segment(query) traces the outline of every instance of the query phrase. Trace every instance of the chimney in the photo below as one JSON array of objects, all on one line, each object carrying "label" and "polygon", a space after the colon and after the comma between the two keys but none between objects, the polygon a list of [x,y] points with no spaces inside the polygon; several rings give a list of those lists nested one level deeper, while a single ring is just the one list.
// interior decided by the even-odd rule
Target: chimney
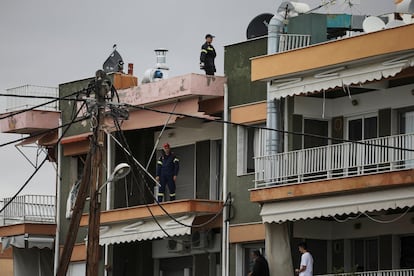
[{"label": "chimney", "polygon": [[133,75],[133,67],[134,67],[133,63],[128,63],[128,75]]}]

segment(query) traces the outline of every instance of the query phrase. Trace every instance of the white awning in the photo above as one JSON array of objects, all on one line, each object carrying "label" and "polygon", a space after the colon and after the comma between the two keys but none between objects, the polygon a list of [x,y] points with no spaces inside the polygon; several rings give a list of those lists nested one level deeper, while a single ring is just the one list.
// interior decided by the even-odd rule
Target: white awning
[{"label": "white awning", "polygon": [[344,64],[334,68],[319,69],[312,72],[287,78],[273,80],[269,89],[271,98],[279,98],[313,92],[321,91],[338,87],[346,87],[350,85],[355,85],[364,83],[368,81],[380,80],[386,78],[394,76],[406,68],[414,66],[414,59],[413,54],[408,55],[402,55],[392,59],[383,59],[374,63],[368,63],[360,65],[350,64]]},{"label": "white awning", "polygon": [[186,215],[175,219],[181,223],[178,223],[170,218],[169,217],[157,218],[157,221],[153,220],[130,221],[101,226],[100,233],[100,245],[105,245],[146,240],[150,240],[172,236],[179,236],[191,234],[191,227],[186,227],[192,225],[195,215]]},{"label": "white awning", "polygon": [[354,194],[339,195],[326,197],[319,197],[304,199],[267,203],[264,204],[261,210],[262,221],[266,223],[281,223],[287,221],[293,221],[305,219],[310,219],[324,217],[329,217],[337,215],[353,214],[392,209],[414,206],[414,187],[403,187],[394,189]]},{"label": "white awning", "polygon": [[24,234],[26,235],[21,235],[6,237],[2,237],[1,241],[3,250],[11,246],[13,246],[19,248],[40,248],[38,249],[48,248],[52,249],[54,244],[54,237],[48,236],[44,236],[34,235]]}]

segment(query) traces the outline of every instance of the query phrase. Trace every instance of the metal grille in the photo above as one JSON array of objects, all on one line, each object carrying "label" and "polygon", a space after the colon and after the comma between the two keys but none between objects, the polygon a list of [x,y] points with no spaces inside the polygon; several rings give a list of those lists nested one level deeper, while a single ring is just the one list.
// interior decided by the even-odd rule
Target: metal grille
[{"label": "metal grille", "polygon": [[292,34],[280,34],[279,37],[279,51],[277,52],[282,52],[300,48],[306,47],[310,45],[311,37],[310,35]]},{"label": "metal grille", "polygon": [[[6,90],[6,94],[12,95],[23,96],[53,97],[54,98],[58,97],[58,89],[54,87],[50,87],[29,85],[25,85],[19,87],[8,89]],[[51,99],[27,98],[11,97],[7,97],[6,106],[6,110],[7,112],[25,109],[29,108],[51,101]],[[36,109],[41,110],[49,110],[53,111],[58,110],[58,101],[45,105]]]},{"label": "metal grille", "polygon": [[[2,224],[7,225],[23,223],[55,223],[55,196],[39,195],[25,195],[16,197],[6,208],[1,215],[2,215]],[[8,203],[12,198],[4,198],[2,206]]]}]

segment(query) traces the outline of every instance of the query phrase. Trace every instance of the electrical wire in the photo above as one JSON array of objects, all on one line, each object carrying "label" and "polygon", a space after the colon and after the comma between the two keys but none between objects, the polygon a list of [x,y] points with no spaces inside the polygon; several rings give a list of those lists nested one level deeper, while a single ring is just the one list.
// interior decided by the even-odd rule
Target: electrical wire
[{"label": "electrical wire", "polygon": [[216,119],[197,116],[183,113],[166,111],[139,105],[122,104],[122,105],[133,109],[150,111],[162,114],[172,114],[178,116],[196,119],[225,124],[227,124],[249,128],[264,130],[273,131],[278,132],[284,134],[288,134],[300,136],[305,136],[309,137],[329,140],[337,142],[343,142],[375,147],[391,149],[406,151],[414,152],[414,149],[403,148],[399,147],[384,145],[374,144],[362,141],[357,141],[320,135],[298,132],[284,130],[271,128],[262,126],[249,125],[241,123],[237,123],[220,119]]},{"label": "electrical wire", "polygon": [[[12,203],[13,201],[28,184],[31,180],[36,174],[44,164],[50,157],[50,156],[48,153],[45,158],[40,164],[41,165],[37,166],[35,170],[32,174],[26,181],[13,196],[2,208],[0,211],[0,213],[2,213],[8,205]],[[74,123],[75,120],[74,120],[79,113],[85,103],[79,108],[79,109],[75,115],[72,119],[67,125],[69,125],[69,127],[64,130],[61,136],[62,137],[59,137],[57,142],[55,143],[57,144],[59,143],[69,129],[70,125]]]},{"label": "electrical wire", "polygon": [[[135,164],[139,166],[140,170],[138,171],[140,172],[143,179],[143,181],[148,191],[149,191],[153,198],[156,203],[166,215],[177,223],[185,227],[194,228],[200,228],[204,227],[209,224],[220,216],[229,200],[229,197],[227,197],[226,201],[221,208],[219,212],[215,214],[212,218],[205,222],[201,224],[195,225],[188,225],[183,223],[175,218],[160,204],[149,186],[148,182],[146,181],[144,176],[143,176],[141,171],[143,171],[147,174],[155,181],[152,176],[133,156],[131,152],[117,139],[109,132],[107,130],[107,132],[112,138],[121,148],[124,151],[131,157],[132,157]],[[119,133],[123,133],[122,129]],[[149,207],[148,205],[145,206]]]},{"label": "electrical wire", "polygon": [[86,120],[90,118],[90,116],[83,116],[85,117],[80,117],[77,119],[65,124],[43,131],[37,133],[32,135],[27,136],[14,140],[1,144],[0,143],[0,148],[11,144],[23,141],[30,138],[34,138],[48,133],[52,131],[57,130],[60,128],[63,128],[71,125],[72,124]]},{"label": "electrical wire", "polygon": [[50,104],[55,102],[59,100],[64,100],[72,96],[89,91],[89,88],[85,89],[82,89],[72,93],[63,97],[57,98],[50,101],[44,102],[46,103],[39,104],[35,106],[17,111],[6,114],[8,115],[2,116],[0,117],[0,121],[1,120],[12,117],[19,114],[34,110],[34,109]]},{"label": "electrical wire", "polygon": [[2,213],[8,206],[8,205],[12,203],[13,201],[20,193],[28,184],[40,169],[48,159],[48,156],[46,156],[42,162],[40,164],[30,176],[25,182],[7,203],[5,203],[3,207],[0,209],[0,213]]}]

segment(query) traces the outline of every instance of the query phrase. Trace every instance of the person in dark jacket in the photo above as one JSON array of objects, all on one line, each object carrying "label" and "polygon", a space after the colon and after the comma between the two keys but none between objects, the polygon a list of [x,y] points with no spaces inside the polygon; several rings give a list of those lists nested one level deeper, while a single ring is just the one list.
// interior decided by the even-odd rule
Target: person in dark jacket
[{"label": "person in dark jacket", "polygon": [[158,196],[158,202],[163,202],[166,188],[168,185],[169,195],[171,201],[175,200],[176,196],[175,192],[176,188],[175,182],[179,171],[179,160],[174,153],[171,152],[170,146],[167,142],[163,146],[163,153],[157,162],[156,179],[160,184]]},{"label": "person in dark jacket", "polygon": [[267,260],[263,257],[259,250],[255,250],[254,252],[253,250],[252,256],[254,263],[252,271],[247,275],[249,276],[270,276],[269,268]]},{"label": "person in dark jacket", "polygon": [[206,42],[202,45],[201,49],[200,58],[200,69],[205,70],[207,76],[208,75],[213,75],[216,71],[216,69],[214,61],[216,56],[216,52],[212,44],[212,43],[214,36],[208,33],[205,37]]}]

